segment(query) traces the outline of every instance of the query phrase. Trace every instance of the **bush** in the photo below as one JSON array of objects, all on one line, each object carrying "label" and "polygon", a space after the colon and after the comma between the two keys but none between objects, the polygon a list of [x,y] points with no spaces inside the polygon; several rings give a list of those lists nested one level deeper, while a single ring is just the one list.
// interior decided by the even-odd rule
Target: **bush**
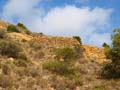
[{"label": "bush", "polygon": [[19,23],[16,25],[24,29],[26,34],[31,34],[31,33],[24,24],[20,23]]},{"label": "bush", "polygon": [[3,88],[8,88],[12,87],[13,83],[12,79],[9,77],[1,74],[0,77],[0,86]]},{"label": "bush", "polygon": [[103,43],[103,47],[106,48],[106,47],[110,47],[107,43]]},{"label": "bush", "polygon": [[7,64],[3,65],[2,66],[2,70],[3,74],[8,75],[10,74],[11,70],[10,71],[10,66]]},{"label": "bush", "polygon": [[19,23],[16,25],[25,29],[27,29],[25,25],[21,23]]},{"label": "bush", "polygon": [[27,60],[19,59],[20,60],[15,60],[14,63],[16,66],[21,67],[27,67],[28,60],[27,62]]},{"label": "bush", "polygon": [[13,25],[9,25],[7,28],[7,31],[10,32],[20,32],[17,28],[17,27]]},{"label": "bush", "polygon": [[94,90],[106,90],[105,86],[103,85],[98,85],[94,87]]},{"label": "bush", "polygon": [[5,30],[0,30],[0,38],[2,39],[6,37],[6,33]]},{"label": "bush", "polygon": [[105,47],[105,54],[107,58],[111,60],[110,62],[112,62],[107,64],[103,67],[102,71],[103,69],[102,74],[103,76],[111,78],[120,78],[120,28],[119,28],[114,30],[114,34],[112,36],[112,46],[110,47],[106,46],[108,47]]},{"label": "bush", "polygon": [[0,54],[4,55],[9,57],[18,58],[18,57],[20,53],[21,51],[22,53],[22,47],[21,49],[20,45],[17,44],[17,43],[9,41],[1,41],[0,44]]},{"label": "bush", "polygon": [[31,40],[30,40],[29,44],[32,49],[36,50],[40,50],[42,48],[40,44],[37,42],[33,40],[35,39]]},{"label": "bush", "polygon": [[110,47],[105,47],[104,50],[104,54],[105,54],[107,59],[111,59],[111,53],[110,55],[111,51]]},{"label": "bush", "polygon": [[78,36],[73,36],[73,38],[77,40],[81,45],[82,43],[81,38]]},{"label": "bush", "polygon": [[63,62],[55,61],[47,61],[49,62],[45,62],[43,65],[43,69],[46,69],[60,75],[67,76],[71,74],[74,74],[74,69],[70,66],[67,64]]},{"label": "bush", "polygon": [[67,47],[63,47],[65,48],[60,48],[56,50],[56,57],[58,60],[63,59],[64,59],[65,62],[69,62],[74,59],[76,59],[76,55],[77,55],[74,49]]},{"label": "bush", "polygon": [[109,78],[107,79],[111,78],[115,78],[116,76],[115,70],[113,68],[112,63],[106,63],[103,65],[102,72],[102,76],[105,78]]}]

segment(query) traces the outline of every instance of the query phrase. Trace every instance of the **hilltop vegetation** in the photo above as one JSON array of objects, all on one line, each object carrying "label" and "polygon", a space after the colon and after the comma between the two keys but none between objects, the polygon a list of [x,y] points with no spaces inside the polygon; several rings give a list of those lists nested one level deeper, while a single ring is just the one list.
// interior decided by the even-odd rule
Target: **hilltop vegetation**
[{"label": "hilltop vegetation", "polygon": [[[82,45],[82,42],[79,36],[69,37],[71,38],[65,37],[57,37],[47,36],[41,33],[34,33],[29,31],[27,27],[23,24],[19,23],[16,25],[11,24],[7,23],[8,24],[3,26],[5,27],[0,28],[0,90],[120,90],[120,81],[118,77],[119,75],[119,50],[119,45],[120,47],[119,40],[119,30],[115,31],[115,33],[113,36],[113,44],[114,45],[110,46],[105,43],[104,44],[106,56],[109,56],[107,60],[103,52],[103,48],[99,48],[91,46],[88,46]],[[109,78],[113,78],[113,74],[114,76],[116,75],[118,79],[111,79]],[[103,68],[103,61],[107,62]],[[113,67],[114,69],[114,75],[113,72]]]},{"label": "hilltop vegetation", "polygon": [[112,36],[112,46],[106,45],[108,44],[104,45],[105,49],[105,53],[108,59],[110,59],[110,62],[105,65],[103,69],[103,73],[102,73],[104,77],[109,78],[120,78],[120,29],[119,28],[114,30],[114,34]]}]

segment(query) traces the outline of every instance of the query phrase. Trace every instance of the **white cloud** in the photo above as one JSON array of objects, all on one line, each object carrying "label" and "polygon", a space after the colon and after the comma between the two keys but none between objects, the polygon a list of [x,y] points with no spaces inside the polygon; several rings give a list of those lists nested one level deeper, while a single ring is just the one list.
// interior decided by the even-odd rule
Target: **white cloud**
[{"label": "white cloud", "polygon": [[[37,5],[41,0],[11,0],[5,5],[3,15],[7,17],[3,17],[7,20],[13,20],[13,17],[17,17],[19,21],[21,21],[25,23],[32,31],[42,32],[49,35],[54,35],[71,36],[78,35],[83,38],[81,39],[85,42],[84,43],[96,45],[101,45],[104,41],[109,42],[109,34],[108,32],[106,36],[106,33],[100,34],[96,32],[100,32],[99,30],[103,30],[102,32],[104,32],[104,29],[102,28],[107,28],[107,27],[109,24],[109,19],[111,14],[111,10],[109,9],[98,8],[98,7],[91,9],[89,7],[79,8],[75,7],[77,6],[70,6],[60,7],[54,8],[47,12],[47,13],[43,18],[42,15],[44,14],[44,10],[42,8],[38,8],[36,7]],[[100,40],[95,40],[97,38]]]},{"label": "white cloud", "polygon": [[110,33],[105,33],[101,34],[97,33],[94,33],[89,40],[91,45],[98,45],[102,46],[103,44],[103,42],[107,42],[109,45],[111,43],[110,39],[111,37]]}]

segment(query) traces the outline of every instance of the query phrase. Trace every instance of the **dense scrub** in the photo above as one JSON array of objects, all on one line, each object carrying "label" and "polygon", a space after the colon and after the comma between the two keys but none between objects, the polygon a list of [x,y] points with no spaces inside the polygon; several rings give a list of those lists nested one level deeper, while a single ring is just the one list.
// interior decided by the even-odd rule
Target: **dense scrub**
[{"label": "dense scrub", "polygon": [[5,55],[9,57],[14,57],[15,58],[19,57],[20,52],[22,52],[22,47],[20,47],[20,45],[14,42],[8,41],[0,41],[0,53],[3,55]]},{"label": "dense scrub", "polygon": [[103,45],[105,46],[105,53],[107,58],[111,60],[109,63],[105,64],[103,68],[102,75],[107,78],[120,78],[120,29],[119,28],[114,30],[114,34],[112,36],[112,46],[111,47],[107,45]]},{"label": "dense scrub", "polygon": [[10,32],[20,32],[20,30],[14,25],[10,25],[7,27],[7,31]]}]

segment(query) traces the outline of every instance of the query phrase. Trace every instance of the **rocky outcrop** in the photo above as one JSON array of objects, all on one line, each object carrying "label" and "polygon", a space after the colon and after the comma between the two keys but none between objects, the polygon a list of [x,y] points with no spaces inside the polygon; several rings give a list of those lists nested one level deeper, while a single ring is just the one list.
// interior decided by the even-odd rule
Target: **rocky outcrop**
[{"label": "rocky outcrop", "polygon": [[105,60],[106,62],[106,58],[104,53],[104,49],[102,48],[97,47],[95,46],[83,45],[83,46],[85,50],[84,54],[85,58],[91,60],[96,61],[100,63],[104,62]]}]

